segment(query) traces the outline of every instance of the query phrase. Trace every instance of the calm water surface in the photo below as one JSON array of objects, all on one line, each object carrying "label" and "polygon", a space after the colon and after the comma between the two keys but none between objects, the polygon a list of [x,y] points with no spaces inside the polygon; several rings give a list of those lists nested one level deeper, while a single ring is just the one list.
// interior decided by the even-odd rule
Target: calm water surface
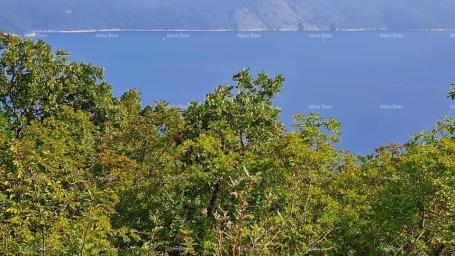
[{"label": "calm water surface", "polygon": [[37,38],[42,38],[57,48],[69,50],[74,60],[84,61],[105,67],[107,80],[112,84],[114,92],[118,97],[131,86],[142,92],[144,104],[151,104],[156,100],[166,100],[172,104],[185,106],[191,100],[201,100],[218,85],[231,83],[232,74],[244,68],[250,68],[254,73],[263,70],[272,75],[282,73],[286,78],[286,83],[275,104],[283,109],[282,120],[288,124],[292,124],[291,114],[317,112],[326,117],[334,117],[342,122],[343,140],[341,146],[355,153],[368,154],[376,147],[384,144],[405,142],[411,135],[424,129],[431,129],[443,115],[455,117],[455,103],[447,99],[449,84],[455,81],[455,33],[451,32],[396,32],[275,32],[253,33],[221,32],[142,32],[59,34],[39,34]]}]

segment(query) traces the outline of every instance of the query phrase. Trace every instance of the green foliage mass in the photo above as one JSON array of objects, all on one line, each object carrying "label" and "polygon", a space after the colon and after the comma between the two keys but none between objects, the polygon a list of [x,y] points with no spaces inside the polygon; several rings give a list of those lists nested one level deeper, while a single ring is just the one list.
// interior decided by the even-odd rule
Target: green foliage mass
[{"label": "green foliage mass", "polygon": [[[0,45],[0,255],[433,255],[455,255],[455,122],[445,117],[433,130],[420,133],[403,145],[384,146],[367,156],[356,156],[337,148],[340,137],[340,123],[333,119],[323,119],[316,114],[296,114],[293,129],[287,129],[279,120],[280,110],[271,104],[285,82],[282,76],[271,77],[263,72],[254,77],[246,69],[233,76],[234,85],[219,86],[201,102],[191,102],[187,108],[174,107],[162,101],[143,108],[139,91],[129,90],[120,98],[113,97],[110,86],[104,81],[102,69],[86,63],[70,62],[67,53],[60,51],[53,53],[50,46],[41,41],[31,41],[1,33]],[[454,98],[454,90],[448,96]]]}]

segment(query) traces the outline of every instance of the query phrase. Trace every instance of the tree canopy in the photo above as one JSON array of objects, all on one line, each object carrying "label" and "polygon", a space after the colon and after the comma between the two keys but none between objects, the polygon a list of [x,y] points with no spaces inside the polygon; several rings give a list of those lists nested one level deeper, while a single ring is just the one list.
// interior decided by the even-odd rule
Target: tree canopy
[{"label": "tree canopy", "polygon": [[[233,76],[233,85],[219,86],[202,101],[191,102],[186,109],[158,101],[151,106],[142,106],[139,91],[129,90],[119,98],[113,97],[110,85],[104,80],[103,69],[87,63],[71,62],[67,52],[53,50],[44,41],[33,41],[0,33],[0,255],[443,255],[455,255],[455,121],[445,116],[433,130],[422,132],[403,145],[387,145],[366,156],[358,156],[337,148],[340,138],[340,123],[334,119],[324,119],[316,114],[295,114],[293,127],[286,128],[279,118],[280,110],[272,103],[284,84],[284,77],[280,75],[273,77],[261,72],[255,77],[246,69]],[[448,96],[455,100],[455,87]]]}]

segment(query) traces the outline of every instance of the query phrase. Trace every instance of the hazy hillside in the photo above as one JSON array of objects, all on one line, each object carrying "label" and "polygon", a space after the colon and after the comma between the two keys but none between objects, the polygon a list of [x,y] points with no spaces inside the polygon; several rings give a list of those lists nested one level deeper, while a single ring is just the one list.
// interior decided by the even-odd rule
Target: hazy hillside
[{"label": "hazy hillside", "polygon": [[231,29],[242,30],[265,29],[295,29],[299,28],[314,29],[343,28],[343,29],[360,28],[421,29],[444,28],[455,28],[455,1],[451,0],[342,0],[232,0],[228,1],[218,0],[168,0],[164,1],[152,0],[132,0],[128,1],[114,0],[80,0],[76,1],[50,0],[33,1],[29,0],[3,0],[0,12],[0,29],[12,32],[22,33],[34,30],[61,30],[84,29],[119,28],[130,29]]}]

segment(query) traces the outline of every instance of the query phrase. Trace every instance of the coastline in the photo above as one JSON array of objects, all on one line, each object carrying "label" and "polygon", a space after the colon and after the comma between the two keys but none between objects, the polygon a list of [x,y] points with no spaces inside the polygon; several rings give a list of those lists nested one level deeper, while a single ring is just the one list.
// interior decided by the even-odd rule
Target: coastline
[{"label": "coastline", "polygon": [[87,33],[98,33],[121,32],[240,32],[238,33],[247,32],[245,33],[252,32],[370,32],[374,31],[385,32],[389,31],[391,32],[395,31],[412,32],[450,32],[455,31],[455,28],[444,28],[422,29],[401,29],[373,28],[349,28],[333,30],[319,29],[306,29],[302,30],[296,29],[252,29],[246,30],[224,29],[130,29],[110,28],[105,29],[85,29],[63,30],[35,30],[25,34],[25,35],[29,35],[38,33],[45,34],[64,34]]}]

